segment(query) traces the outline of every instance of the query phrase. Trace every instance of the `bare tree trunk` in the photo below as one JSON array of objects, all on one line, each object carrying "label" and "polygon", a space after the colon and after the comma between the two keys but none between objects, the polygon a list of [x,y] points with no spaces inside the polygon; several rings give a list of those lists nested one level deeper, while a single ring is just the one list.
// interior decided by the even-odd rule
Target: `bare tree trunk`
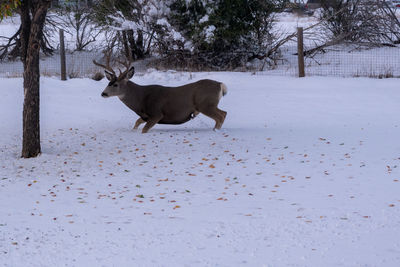
[{"label": "bare tree trunk", "polygon": [[138,35],[136,43],[137,57],[139,59],[143,59],[144,57],[144,47],[143,36],[143,32],[140,30],[138,30]]},{"label": "bare tree trunk", "polygon": [[47,10],[50,5],[51,1],[22,1],[21,10],[21,40],[22,58],[24,65],[24,95],[23,118],[23,136],[22,157],[26,158],[35,157],[41,153],[40,140],[39,106],[40,78],[39,62],[40,42],[42,36],[44,23],[46,18]]},{"label": "bare tree trunk", "polygon": [[135,60],[139,59],[143,59],[145,55],[144,50],[143,32],[140,30],[138,30],[138,35],[136,40],[135,41],[134,35],[134,31],[132,30],[127,30],[126,33],[128,42],[130,47],[132,58]]},{"label": "bare tree trunk", "polygon": [[126,30],[122,31],[121,30],[122,41],[124,49],[125,57],[129,60],[133,61],[132,55],[132,51],[130,50],[127,37]]},{"label": "bare tree trunk", "polygon": [[20,12],[21,20],[21,32],[20,36],[21,46],[21,59],[23,63],[24,67],[24,71],[26,68],[26,61],[28,45],[30,33],[31,23],[30,11],[31,5],[30,1],[22,1],[21,4],[21,14]]},{"label": "bare tree trunk", "polygon": [[127,40],[128,40],[131,52],[132,59],[136,59],[135,43],[134,34],[133,30],[127,30],[126,32],[127,36]]}]

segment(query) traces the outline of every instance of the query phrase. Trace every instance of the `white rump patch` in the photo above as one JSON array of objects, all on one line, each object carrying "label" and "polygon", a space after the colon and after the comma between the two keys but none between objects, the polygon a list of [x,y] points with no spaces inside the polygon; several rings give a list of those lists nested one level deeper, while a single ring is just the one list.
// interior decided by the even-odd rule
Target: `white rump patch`
[{"label": "white rump patch", "polygon": [[220,99],[227,94],[227,86],[223,83],[220,84],[220,88],[221,90],[220,89],[219,99]]}]

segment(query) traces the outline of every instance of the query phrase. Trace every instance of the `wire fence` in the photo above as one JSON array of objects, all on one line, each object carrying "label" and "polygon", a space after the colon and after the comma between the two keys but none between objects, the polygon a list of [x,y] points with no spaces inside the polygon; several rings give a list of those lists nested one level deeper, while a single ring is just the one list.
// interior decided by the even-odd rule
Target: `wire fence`
[{"label": "wire fence", "polygon": [[[99,67],[95,66],[92,61],[101,57],[102,57],[102,54],[97,52],[75,52],[73,53],[66,53],[66,70],[68,78],[89,77],[100,70]],[[52,56],[46,56],[42,55],[40,59],[40,67],[41,75],[46,76],[61,76],[61,67],[60,52],[56,51]],[[23,64],[19,59],[14,61],[6,61],[0,62],[0,77],[23,77]]]},{"label": "wire fence", "polygon": [[[400,78],[400,47],[389,47],[361,48],[354,44],[343,44],[325,48],[312,56],[305,56],[305,70],[306,76],[328,76],[347,77]],[[297,43],[294,41],[286,44],[281,50],[280,55],[273,65],[264,60],[255,60],[244,65],[236,71],[250,71],[265,75],[298,76]],[[91,77],[97,72],[102,71],[99,67],[93,64],[94,59],[98,61],[104,56],[100,51],[82,52],[66,52],[66,64],[67,78],[87,77]],[[46,76],[60,76],[61,70],[60,55],[58,50],[51,56],[42,56],[40,62],[41,75]],[[14,61],[4,61],[0,62],[0,77],[22,77],[23,73],[23,66],[20,60]],[[179,69],[189,71],[198,71],[188,60],[188,65]],[[140,66],[137,70],[138,72],[145,71],[146,67],[143,63],[133,63]],[[147,60],[146,63],[151,62],[151,67],[157,67],[153,60]],[[307,51],[314,47],[307,45],[304,50]],[[169,68],[176,68],[172,62]]]},{"label": "wire fence", "polygon": [[326,49],[325,53],[320,53],[313,58],[309,58],[307,64],[306,69],[310,75],[334,76],[357,77],[366,77],[383,78],[400,77],[400,47],[386,47],[366,49],[361,50],[351,45],[345,46],[337,46]]},{"label": "wire fence", "polygon": [[[362,48],[358,45],[354,44],[343,44],[325,48],[314,55],[305,57],[305,72],[306,76],[323,76],[346,77],[360,77],[383,78],[400,78],[400,47],[382,47]],[[297,44],[293,42],[282,48],[281,57],[277,60],[276,65],[263,70],[262,73],[269,75],[298,76],[299,71],[298,67]],[[309,46],[305,46],[304,51],[308,51],[315,47]],[[256,66],[261,69],[263,62],[258,62]]]}]

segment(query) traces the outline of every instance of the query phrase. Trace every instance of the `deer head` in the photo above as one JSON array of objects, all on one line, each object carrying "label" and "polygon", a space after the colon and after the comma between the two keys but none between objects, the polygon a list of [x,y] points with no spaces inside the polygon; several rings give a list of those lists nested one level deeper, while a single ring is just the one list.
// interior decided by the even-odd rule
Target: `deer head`
[{"label": "deer head", "polygon": [[109,83],[100,96],[107,98],[113,96],[123,97],[125,94],[127,86],[126,85],[129,80],[133,77],[135,70],[130,61],[126,62],[122,62],[118,61],[118,62],[126,67],[126,70],[124,71],[119,70],[119,75],[117,76],[114,70],[110,66],[109,62],[109,58],[107,58],[106,65],[101,64],[93,60],[94,64],[101,67],[105,69],[105,74],[106,78],[110,81]]}]

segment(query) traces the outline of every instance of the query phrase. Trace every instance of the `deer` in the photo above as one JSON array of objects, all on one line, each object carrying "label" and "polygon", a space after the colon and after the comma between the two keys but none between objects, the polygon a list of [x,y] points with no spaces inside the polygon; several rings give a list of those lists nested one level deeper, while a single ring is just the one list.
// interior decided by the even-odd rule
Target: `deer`
[{"label": "deer", "polygon": [[141,124],[145,123],[141,133],[147,133],[151,128],[157,124],[182,124],[194,118],[201,113],[215,121],[214,131],[221,129],[227,114],[227,112],[218,108],[219,100],[227,94],[227,87],[224,83],[208,79],[201,80],[180,86],[174,87],[159,85],[139,85],[129,80],[134,76],[135,70],[131,62],[118,62],[127,68],[123,71],[119,70],[119,75],[110,67],[108,59],[106,64],[101,64],[93,60],[93,64],[104,68],[105,75],[109,82],[107,86],[100,95],[105,98],[116,96],[130,109],[136,113],[139,117],[135,123],[133,129],[138,129]]}]

